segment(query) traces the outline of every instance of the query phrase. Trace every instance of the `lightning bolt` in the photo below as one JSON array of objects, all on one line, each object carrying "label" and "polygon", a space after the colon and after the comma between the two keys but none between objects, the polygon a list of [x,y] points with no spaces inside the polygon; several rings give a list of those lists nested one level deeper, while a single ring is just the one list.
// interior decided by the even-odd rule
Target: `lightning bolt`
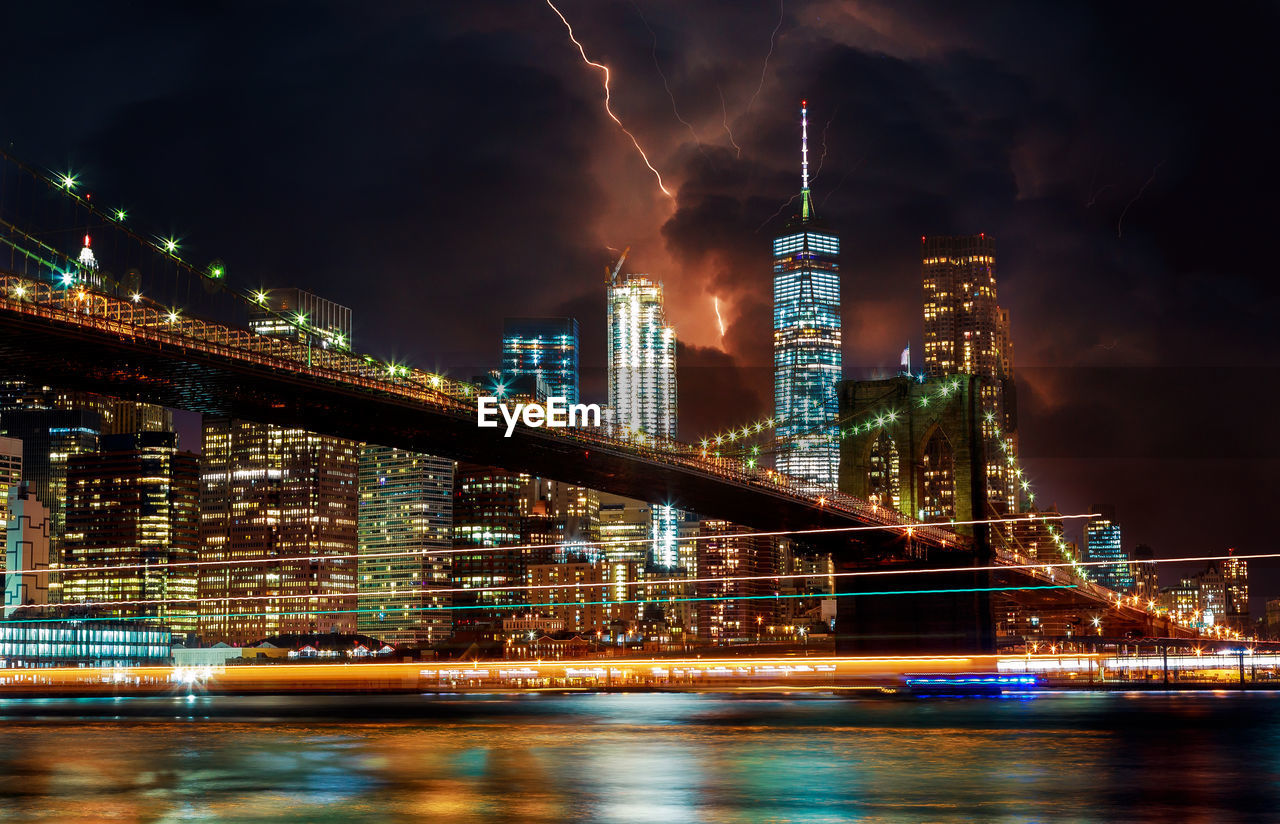
[{"label": "lightning bolt", "polygon": [[722,340],[726,332],[725,324],[720,311],[718,297],[713,297],[713,302],[715,313],[719,327],[720,335]]},{"label": "lightning bolt", "polygon": [[658,41],[657,34],[648,23],[639,6],[633,2],[632,4],[641,20],[652,37],[651,53],[655,67],[662,80],[664,88],[671,102],[675,118],[688,130],[699,150],[705,155],[705,151],[699,138],[691,123],[684,119],[679,112],[674,95],[669,85],[668,79],[660,64],[657,53]]},{"label": "lightning bolt", "polygon": [[774,50],[776,36],[783,24],[785,17],[785,0],[780,0],[780,14],[778,22],[770,37],[769,49],[763,63],[759,85],[749,101],[746,111],[749,113],[765,82],[768,64]]},{"label": "lightning bolt", "polygon": [[1122,225],[1124,217],[1131,206],[1139,200],[1147,188],[1154,180],[1158,169],[1162,166],[1164,161],[1162,161],[1154,167],[1150,177],[1147,180],[1140,188],[1133,198],[1127,203],[1118,220],[1117,229],[1117,234],[1118,238],[1122,238]]},{"label": "lightning bolt", "polygon": [[822,208],[830,197],[837,191],[838,191],[850,175],[860,167],[866,159],[865,155],[863,158],[859,159],[852,168],[843,175],[837,186],[832,189],[823,199],[819,204],[819,208]]},{"label": "lightning bolt", "polygon": [[811,176],[810,185],[816,182],[818,175],[821,171],[828,153],[828,149],[827,136],[829,128],[837,115],[841,104],[837,104],[831,116],[826,123],[822,132],[822,152],[815,170]]},{"label": "lightning bolt", "polygon": [[727,111],[723,94],[721,89],[717,84],[717,90],[719,94],[722,107],[722,119],[723,127],[728,135],[730,143],[736,151],[738,160],[741,156],[741,148],[735,141],[733,134],[729,125]]},{"label": "lightning bolt", "polygon": [[760,224],[752,234],[756,234],[768,224],[775,219],[792,203],[800,196],[800,193],[795,193],[788,200],[782,204],[776,212]]},{"label": "lightning bolt", "polygon": [[645,152],[632,132],[627,129],[613,111],[611,107],[610,70],[606,65],[592,61],[588,57],[582,44],[576,39],[571,25],[565,16],[550,0],[546,0],[547,4],[561,20],[565,26],[570,40],[578,49],[582,58],[586,64],[603,72],[603,85],[605,93],[605,110],[607,114],[629,138],[645,164],[655,176],[659,188],[665,196],[674,200],[674,196],[665,186],[660,173],[653,165]]}]

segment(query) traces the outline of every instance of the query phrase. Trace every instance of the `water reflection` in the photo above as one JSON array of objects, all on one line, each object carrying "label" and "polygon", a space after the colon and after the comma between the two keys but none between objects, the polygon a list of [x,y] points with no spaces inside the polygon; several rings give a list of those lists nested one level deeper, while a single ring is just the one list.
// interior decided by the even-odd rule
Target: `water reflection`
[{"label": "water reflection", "polygon": [[383,697],[146,699],[0,702],[5,747],[0,748],[0,821],[272,821],[286,822],[507,821],[709,822],[1146,820],[1221,821],[1224,812],[1265,817],[1276,809],[1280,723],[1274,720],[1277,698],[1265,694],[1121,695],[1062,694],[1027,700],[780,700],[691,695],[598,695],[515,697]]}]

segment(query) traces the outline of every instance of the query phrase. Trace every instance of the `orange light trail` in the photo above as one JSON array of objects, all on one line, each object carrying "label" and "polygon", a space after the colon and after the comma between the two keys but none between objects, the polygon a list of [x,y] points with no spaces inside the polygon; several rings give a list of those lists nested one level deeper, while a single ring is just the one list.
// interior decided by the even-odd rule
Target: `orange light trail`
[{"label": "orange light trail", "polygon": [[593,61],[588,57],[582,44],[576,39],[571,25],[565,16],[550,0],[546,0],[547,4],[556,14],[566,27],[570,40],[579,50],[585,64],[603,71],[603,85],[605,93],[605,110],[608,115],[630,139],[646,165],[655,176],[659,187],[663,194],[669,198],[674,199],[674,195],[665,187],[660,172],[653,166],[644,150],[632,132],[628,130],[611,108],[610,70],[606,65]]}]

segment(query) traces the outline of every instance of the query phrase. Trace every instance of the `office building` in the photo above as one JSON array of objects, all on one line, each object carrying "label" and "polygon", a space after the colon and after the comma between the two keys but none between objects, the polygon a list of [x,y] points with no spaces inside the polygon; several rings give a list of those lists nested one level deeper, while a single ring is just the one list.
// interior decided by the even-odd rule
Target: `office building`
[{"label": "office building", "polygon": [[1010,514],[1019,511],[1021,489],[1015,467],[1018,448],[1013,353],[1008,312],[998,305],[994,239],[984,234],[973,236],[931,236],[922,238],[924,373],[928,378],[945,378],[961,373],[981,378],[982,427],[985,445],[988,502],[997,514]]},{"label": "office building", "polygon": [[130,621],[60,621],[34,622],[22,620],[0,621],[0,668],[96,667],[115,668],[169,665],[172,654],[172,633],[165,627]]},{"label": "office building", "polygon": [[304,338],[304,331],[321,345],[349,349],[352,341],[352,309],[298,288],[276,288],[256,292],[257,303],[250,308],[249,325],[251,330],[260,334],[292,339]]},{"label": "office building", "polygon": [[356,633],[357,573],[358,444],[333,437],[223,417],[209,416],[204,418],[200,476],[200,560],[215,563],[200,568],[199,591],[202,600],[199,623],[202,640],[243,646],[273,635],[323,632]]},{"label": "office building", "polygon": [[567,398],[568,403],[577,403],[579,398],[579,328],[576,319],[565,317],[509,318],[504,320],[502,348],[502,374],[504,379],[517,376],[533,376],[545,383],[547,396]]},{"label": "office building", "polygon": [[1243,632],[1251,627],[1249,602],[1248,563],[1244,558],[1234,556],[1234,548],[1227,551],[1233,556],[1223,561],[1220,566],[1223,579],[1225,592],[1225,621],[1232,629]]},{"label": "office building", "polygon": [[676,438],[678,411],[676,373],[676,332],[665,320],[662,284],[642,273],[612,277],[608,287],[608,318],[607,331],[609,404],[615,426],[622,432],[654,438]]},{"label": "office building", "polygon": [[766,625],[774,623],[776,602],[767,596],[780,595],[779,580],[775,577],[778,573],[778,552],[772,538],[753,534],[753,530],[721,520],[702,519],[699,526],[701,539],[697,543],[697,636],[703,644],[740,643],[764,639]]},{"label": "office building", "polygon": [[7,489],[5,503],[9,515],[6,526],[5,569],[9,572],[4,577],[4,617],[10,617],[22,607],[49,604],[50,534],[51,530],[46,507],[23,485],[14,485]]},{"label": "office building", "polygon": [[1131,554],[1132,563],[1130,567],[1133,577],[1134,583],[1132,592],[1143,602],[1154,602],[1157,598],[1160,590],[1154,550],[1149,545],[1141,544],[1134,548]]},{"label": "office building", "polygon": [[776,467],[779,472],[799,479],[815,491],[836,487],[839,458],[837,385],[842,373],[841,293],[838,259],[840,252],[839,238],[819,221],[814,212],[809,184],[807,145],[807,104],[802,101],[802,183],[799,212],[773,241],[774,412],[777,443]]},{"label": "office building", "polygon": [[608,635],[614,622],[632,623],[637,615],[638,588],[633,585],[639,580],[640,569],[638,564],[626,562],[609,562],[599,561],[534,565],[529,567],[529,599],[538,613],[562,621],[565,631]]},{"label": "office building", "polygon": [[358,563],[359,595],[358,631],[394,645],[424,646],[446,641],[452,632],[450,583],[453,513],[453,460],[388,447],[365,445],[359,451]]},{"label": "office building", "polygon": [[7,493],[10,488],[19,484],[22,479],[22,462],[23,448],[22,443],[19,439],[0,436],[0,531],[6,527],[9,517],[7,506]]},{"label": "office building", "polygon": [[1094,504],[1090,511],[1098,514],[1087,522],[1084,532],[1083,560],[1090,565],[1085,568],[1086,575],[1095,582],[1121,593],[1132,592],[1134,582],[1127,555],[1122,548],[1120,524],[1116,519],[1114,506],[1106,504]]},{"label": "office building", "polygon": [[69,603],[138,602],[97,609],[98,614],[131,618],[150,617],[178,633],[196,630],[197,572],[194,566],[176,566],[197,561],[199,542],[199,467],[197,455],[177,449],[177,436],[170,432],[151,431],[129,435],[102,435],[99,451],[71,456],[67,468],[66,528],[61,561],[62,601]]}]

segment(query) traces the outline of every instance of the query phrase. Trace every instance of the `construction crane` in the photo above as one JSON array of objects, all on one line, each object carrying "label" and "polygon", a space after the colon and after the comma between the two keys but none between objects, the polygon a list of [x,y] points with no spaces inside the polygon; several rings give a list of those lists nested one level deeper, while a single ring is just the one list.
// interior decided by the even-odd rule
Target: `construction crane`
[{"label": "construction crane", "polygon": [[606,265],[606,285],[613,285],[626,258],[630,248],[628,245],[623,251],[621,255],[612,269]]}]

